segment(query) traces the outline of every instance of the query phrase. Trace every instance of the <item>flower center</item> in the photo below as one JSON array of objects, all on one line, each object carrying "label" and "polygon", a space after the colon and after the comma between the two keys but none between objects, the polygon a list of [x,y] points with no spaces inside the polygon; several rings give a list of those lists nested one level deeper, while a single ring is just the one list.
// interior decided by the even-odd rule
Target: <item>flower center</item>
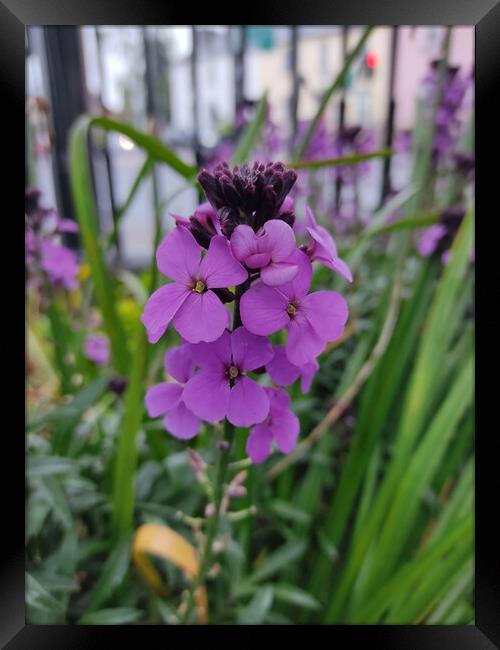
[{"label": "flower center", "polygon": [[230,366],[228,370],[228,375],[230,379],[234,379],[238,377],[239,373],[239,372],[238,368],[234,366]]},{"label": "flower center", "polygon": [[201,294],[202,293],[206,290],[206,286],[204,282],[201,280],[197,280],[193,288],[194,291]]},{"label": "flower center", "polygon": [[288,315],[292,317],[293,316],[296,314],[297,308],[291,303],[290,303],[287,308],[287,311]]}]

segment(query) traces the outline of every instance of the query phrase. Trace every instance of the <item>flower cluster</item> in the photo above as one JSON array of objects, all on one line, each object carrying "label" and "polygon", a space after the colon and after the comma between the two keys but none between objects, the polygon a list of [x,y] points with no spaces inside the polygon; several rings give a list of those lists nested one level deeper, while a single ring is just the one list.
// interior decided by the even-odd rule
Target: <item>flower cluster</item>
[{"label": "flower cluster", "polygon": [[460,207],[451,207],[446,209],[441,213],[439,222],[425,229],[417,243],[417,247],[420,254],[424,257],[428,257],[432,255],[439,256],[443,265],[448,262],[450,252],[450,248],[463,219],[465,215],[465,210]]},{"label": "flower cluster", "polygon": [[40,191],[34,187],[26,190],[25,199],[26,228],[25,233],[25,257],[33,284],[37,284],[38,280],[36,273],[41,269],[55,286],[60,286],[69,290],[77,289],[78,283],[76,277],[79,270],[76,253],[60,243],[62,233],[76,233],[78,228],[75,222],[69,219],[63,219],[52,209],[40,207]]},{"label": "flower cluster", "polygon": [[[273,443],[285,454],[294,448],[299,432],[299,421],[290,408],[290,398],[283,388],[300,378],[302,391],[307,392],[319,367],[317,358],[329,343],[342,335],[348,316],[347,302],[335,291],[310,291],[314,262],[319,262],[351,281],[350,269],[338,256],[334,241],[327,231],[317,224],[311,211],[307,215],[307,243],[298,248],[292,226],[294,222],[293,203],[288,196],[297,174],[280,163],[255,164],[251,167],[244,166],[231,169],[223,163],[211,173],[203,169],[198,178],[208,199],[189,220],[176,216],[176,225],[160,244],[156,257],[159,270],[173,281],[157,289],[146,303],[142,317],[150,343],[156,343],[171,323],[183,339],[181,345],[168,351],[165,357],[165,371],[169,379],[149,389],[146,396],[146,407],[151,417],[164,416],[165,429],[177,438],[190,439],[199,432],[202,421],[213,423],[226,419],[234,426],[251,428],[246,449],[253,462],[261,462],[270,454]],[[268,338],[282,330],[288,334],[286,343],[275,344]],[[260,381],[266,372],[275,386],[266,386]],[[232,326],[228,306],[234,301]]]},{"label": "flower cluster", "polygon": [[[437,160],[443,159],[455,148],[460,134],[460,128],[462,124],[460,113],[467,91],[471,84],[472,79],[460,74],[458,66],[448,66],[446,68],[440,101],[437,107],[433,151]],[[439,60],[431,61],[430,69],[423,81],[424,100],[428,107],[432,107],[438,89],[439,73]]]}]

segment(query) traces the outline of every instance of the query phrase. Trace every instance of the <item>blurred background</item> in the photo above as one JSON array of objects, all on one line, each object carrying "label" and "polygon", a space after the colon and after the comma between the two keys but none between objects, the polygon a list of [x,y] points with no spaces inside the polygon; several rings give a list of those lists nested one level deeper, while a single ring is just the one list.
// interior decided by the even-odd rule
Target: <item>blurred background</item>
[{"label": "blurred background", "polygon": [[[276,142],[272,152],[275,159],[289,160],[289,144],[315,112],[325,90],[340,71],[346,54],[357,43],[363,28],[335,26],[244,26],[88,27],[29,27],[27,33],[27,74],[28,120],[27,155],[29,179],[42,190],[46,203],[57,207],[61,215],[71,215],[72,209],[67,174],[67,144],[69,127],[82,112],[107,115],[127,122],[142,130],[152,130],[186,161],[202,166],[217,156],[218,145],[231,142],[232,125],[267,92],[270,119]],[[332,98],[324,113],[325,128],[332,133],[344,126],[361,126],[370,136],[371,150],[395,146],[412,129],[415,121],[416,98],[431,61],[439,58],[444,27],[375,27],[348,74],[343,91]],[[125,201],[130,187],[144,163],[146,155],[124,135],[111,133],[93,147],[96,188],[102,232],[111,231],[113,211]],[[148,263],[154,233],[151,180],[146,180],[134,199],[121,225],[120,242],[121,263],[139,269]],[[406,186],[410,172],[410,148],[402,146],[388,166],[378,160],[369,165],[359,189],[361,208],[366,215],[376,208],[390,191]],[[198,198],[194,188],[175,196],[184,180],[164,166],[158,170],[160,201],[173,197],[168,210],[185,215],[192,214]],[[454,28],[448,60],[466,78],[473,70],[473,28]]]}]

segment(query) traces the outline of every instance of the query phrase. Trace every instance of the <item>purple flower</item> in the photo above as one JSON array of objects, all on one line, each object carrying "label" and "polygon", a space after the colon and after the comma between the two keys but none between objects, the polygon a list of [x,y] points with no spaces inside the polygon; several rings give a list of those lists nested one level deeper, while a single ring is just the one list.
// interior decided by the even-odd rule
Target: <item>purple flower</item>
[{"label": "purple flower", "polygon": [[175,379],[175,382],[162,382],[150,388],[145,395],[145,404],[149,416],[153,418],[163,416],[165,429],[175,437],[181,439],[191,439],[197,435],[201,424],[200,420],[186,405],[184,401],[185,385],[194,374],[195,366],[191,353],[191,345],[185,344],[172,348],[165,354],[164,361],[165,372]]},{"label": "purple flower", "polygon": [[236,258],[251,269],[260,269],[260,276],[264,284],[271,286],[277,286],[294,279],[299,267],[288,259],[296,249],[295,235],[291,227],[283,221],[275,219],[265,223],[263,227],[258,233],[254,232],[250,226],[244,225],[237,226],[231,237],[231,248]]},{"label": "purple flower", "polygon": [[56,224],[56,228],[57,232],[62,233],[75,233],[79,232],[79,228],[77,223],[71,219],[62,218],[58,218]]},{"label": "purple flower", "polygon": [[108,363],[110,354],[109,343],[108,337],[104,335],[94,334],[86,337],[84,345],[84,353],[87,358],[99,365],[105,365]]},{"label": "purple flower", "polygon": [[219,338],[229,323],[229,313],[213,289],[224,288],[240,284],[246,280],[248,273],[234,257],[227,239],[220,235],[213,236],[206,254],[201,258],[202,249],[188,229],[178,225],[171,233],[166,236],[158,248],[156,257],[159,270],[166,276],[172,278],[174,282],[161,287],[152,294],[147,302],[141,319],[147,329],[149,343],[156,343],[165,331],[170,321],[184,339],[192,343],[213,341]]},{"label": "purple flower", "polygon": [[308,362],[302,366],[298,366],[291,363],[286,355],[285,346],[281,345],[274,347],[274,357],[266,364],[266,370],[274,383],[279,386],[287,386],[293,384],[300,376],[301,380],[301,391],[305,394],[309,391],[314,377],[319,368],[319,364],[316,360]]},{"label": "purple flower", "polygon": [[427,257],[433,254],[440,241],[446,234],[446,228],[441,224],[435,224],[425,229],[417,244],[420,255]]},{"label": "purple flower", "polygon": [[307,231],[311,238],[311,242],[306,251],[311,261],[317,261],[338,273],[352,283],[352,275],[350,270],[346,263],[338,257],[337,249],[333,238],[325,228],[317,224],[312,211],[309,207],[306,207],[306,212],[308,224]]},{"label": "purple flower", "polygon": [[233,425],[244,427],[260,422],[267,416],[269,409],[269,400],[262,386],[245,374],[266,365],[273,355],[272,346],[265,338],[250,333],[243,327],[239,327],[231,333],[226,330],[219,339],[212,343],[201,343],[193,347],[193,357],[201,372],[189,380],[184,391],[184,400],[189,409],[201,418],[210,421],[217,421],[226,417]]},{"label": "purple flower", "polygon": [[341,336],[348,316],[348,308],[345,300],[338,292],[328,291],[318,291],[307,295],[312,277],[312,266],[306,254],[298,249],[293,256],[300,269],[294,280],[277,288],[269,287],[258,281],[248,291],[243,294],[240,305],[240,311],[243,324],[251,333],[267,336],[285,327],[288,331],[288,341],[285,348],[288,360],[296,365],[301,366],[315,359],[324,349],[327,342],[335,340]]},{"label": "purple flower", "polygon": [[212,237],[216,235],[221,235],[222,232],[217,213],[209,203],[206,202],[197,207],[193,215],[188,219],[174,213],[170,213],[175,220],[177,226],[184,226],[190,230],[198,244],[204,248],[208,249]]},{"label": "purple flower", "polygon": [[61,245],[48,240],[41,241],[41,266],[55,285],[62,286],[69,290],[74,290],[79,286],[76,277],[79,270],[76,253]]},{"label": "purple flower", "polygon": [[291,452],[295,448],[300,428],[299,421],[296,415],[289,410],[290,402],[290,397],[285,391],[273,388],[265,388],[270,404],[268,417],[261,423],[253,427],[250,431],[246,446],[246,450],[253,463],[257,464],[261,463],[270,455],[273,441],[280,451],[286,454]]}]

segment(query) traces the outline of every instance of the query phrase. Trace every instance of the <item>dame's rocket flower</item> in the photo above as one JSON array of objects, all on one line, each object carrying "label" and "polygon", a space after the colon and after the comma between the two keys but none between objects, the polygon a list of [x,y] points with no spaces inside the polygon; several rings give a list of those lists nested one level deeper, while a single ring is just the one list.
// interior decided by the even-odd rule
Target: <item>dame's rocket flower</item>
[{"label": "dame's rocket flower", "polygon": [[94,334],[86,337],[84,345],[84,355],[89,359],[98,365],[104,365],[108,363],[110,355],[109,339],[106,335]]},{"label": "dame's rocket flower", "polygon": [[201,423],[200,419],[187,408],[183,398],[185,385],[195,372],[195,365],[191,355],[191,345],[185,344],[172,348],[164,356],[164,367],[167,374],[174,378],[176,382],[163,382],[152,387],[146,393],[145,400],[146,408],[150,417],[164,416],[164,424],[167,431],[177,438],[182,439],[192,439],[199,431]]},{"label": "dame's rocket flower", "polygon": [[348,308],[345,299],[335,291],[319,291],[308,294],[312,276],[312,265],[304,252],[297,250],[294,255],[294,261],[299,265],[299,271],[292,281],[278,287],[269,287],[258,281],[241,297],[240,311],[243,324],[251,333],[267,336],[283,328],[288,329],[288,341],[285,347],[288,360],[295,365],[302,366],[316,358],[324,349],[327,342],[336,340],[341,336],[348,316]]},{"label": "dame's rocket flower", "polygon": [[249,225],[238,225],[231,236],[231,248],[236,258],[250,269],[260,269],[260,276],[263,283],[269,286],[278,286],[293,279],[297,273],[299,267],[288,259],[296,249],[295,235],[291,227],[283,221],[275,219],[265,223],[262,229],[256,234]]},{"label": "dame's rocket flower", "polygon": [[301,391],[305,394],[309,391],[314,377],[319,368],[319,364],[316,360],[307,362],[306,364],[300,367],[291,363],[288,359],[285,350],[285,345],[274,346],[274,357],[266,364],[266,370],[274,383],[279,386],[287,386],[293,384],[300,376],[301,382]]},{"label": "dame's rocket flower", "polygon": [[201,343],[192,347],[193,358],[201,370],[187,382],[184,392],[184,401],[188,408],[201,418],[210,421],[217,421],[226,417],[233,425],[244,427],[260,422],[267,416],[269,409],[269,399],[263,387],[245,374],[266,365],[273,355],[272,346],[265,338],[250,333],[243,327],[239,327],[231,333],[226,330],[217,341],[210,343]]},{"label": "dame's rocket flower", "polygon": [[208,250],[202,259],[202,249],[187,228],[178,226],[167,235],[159,247],[156,256],[158,268],[164,275],[173,279],[173,283],[162,286],[151,295],[146,305],[141,319],[147,329],[149,342],[156,343],[165,331],[171,321],[181,336],[189,342],[193,343],[214,341],[220,337],[229,323],[229,313],[213,289],[224,288],[240,284],[246,280],[248,273],[234,257],[231,251],[229,243],[224,236],[218,235],[211,238]]},{"label": "dame's rocket flower", "polygon": [[307,223],[307,231],[311,238],[311,242],[307,247],[305,251],[312,261],[317,261],[338,273],[350,282],[352,282],[352,275],[348,266],[338,255],[336,245],[333,238],[327,230],[322,226],[317,224],[312,211],[309,207],[306,207]]},{"label": "dame's rocket flower", "polygon": [[273,441],[279,450],[286,454],[291,452],[295,448],[300,428],[298,417],[290,409],[290,396],[283,390],[272,388],[265,388],[269,401],[270,406],[267,418],[262,422],[251,429],[246,446],[247,452],[253,463],[260,464],[270,455]]}]

